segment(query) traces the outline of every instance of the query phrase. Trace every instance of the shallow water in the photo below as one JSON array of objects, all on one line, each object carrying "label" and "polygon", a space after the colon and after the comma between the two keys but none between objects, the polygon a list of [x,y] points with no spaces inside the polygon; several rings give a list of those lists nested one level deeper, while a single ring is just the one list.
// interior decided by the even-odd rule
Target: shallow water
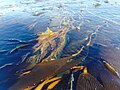
[{"label": "shallow water", "polygon": [[[20,69],[18,66],[20,62],[22,62],[23,59],[25,55],[30,55],[33,51],[32,47],[34,46],[36,42],[32,43],[31,43],[27,46],[17,50],[11,53],[11,49],[12,50],[17,46],[19,46],[23,44],[23,42],[28,42],[37,38],[35,34],[46,31],[47,27],[51,28],[51,30],[55,31],[61,28],[61,20],[63,19],[67,22],[68,19],[68,27],[72,22],[72,25],[76,27],[80,25],[80,30],[74,30],[74,28],[67,27],[71,30],[73,29],[72,33],[68,34],[72,37],[70,37],[71,42],[70,46],[66,46],[66,48],[72,47],[74,51],[75,47],[80,47],[76,45],[81,44],[82,45],[86,43],[84,42],[76,44],[78,39],[79,40],[83,40],[87,37],[93,32],[96,31],[98,26],[100,26],[99,30],[96,33],[93,37],[92,42],[88,48],[82,53],[89,57],[90,57],[94,58],[92,59],[101,58],[109,62],[116,70],[120,75],[120,60],[119,62],[120,47],[120,1],[116,0],[111,0],[107,3],[104,2],[104,0],[81,0],[83,1],[77,0],[24,0],[19,0],[21,1],[15,0],[1,0],[0,3],[0,82],[0,90],[6,90],[11,84],[15,82],[15,79],[13,75],[14,74]],[[69,52],[69,49],[64,50],[68,52]],[[12,80],[10,79],[9,81],[9,78],[13,78]]]}]

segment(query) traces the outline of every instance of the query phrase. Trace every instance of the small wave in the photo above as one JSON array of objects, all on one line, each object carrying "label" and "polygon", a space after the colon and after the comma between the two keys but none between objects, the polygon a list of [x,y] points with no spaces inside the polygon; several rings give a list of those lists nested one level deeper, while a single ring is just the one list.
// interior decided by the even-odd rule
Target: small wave
[{"label": "small wave", "polygon": [[3,41],[7,41],[17,43],[24,44],[31,43],[36,41],[36,39],[31,40],[27,41],[25,41],[18,39],[6,39]]},{"label": "small wave", "polygon": [[17,46],[13,49],[10,51],[10,54],[15,52],[19,49],[23,48],[29,45],[30,44],[22,44],[24,45]]},{"label": "small wave", "polygon": [[16,42],[24,42],[24,41],[17,39],[5,39],[4,41]]},{"label": "small wave", "polygon": [[3,54],[8,52],[8,50],[0,50],[0,54]]},{"label": "small wave", "polygon": [[0,69],[7,67],[5,66],[10,66],[14,64],[12,63],[9,63],[5,64],[1,66],[0,65]]}]

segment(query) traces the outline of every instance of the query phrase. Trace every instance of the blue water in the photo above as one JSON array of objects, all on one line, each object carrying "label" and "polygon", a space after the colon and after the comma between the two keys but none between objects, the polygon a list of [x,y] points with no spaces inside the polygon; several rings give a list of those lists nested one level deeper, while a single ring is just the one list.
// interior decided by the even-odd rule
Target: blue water
[{"label": "blue water", "polygon": [[[115,66],[115,69],[120,73],[119,67],[120,65],[119,57],[120,49],[120,2],[116,0],[117,1],[113,0],[109,1],[109,3],[105,3],[104,0],[94,0],[96,1],[90,0],[82,0],[84,1],[76,0],[59,0],[61,1],[55,0],[19,0],[21,1],[15,0],[1,0],[0,3],[0,82],[0,90],[5,90],[12,84],[10,83],[14,83],[14,76],[13,76],[19,68],[17,68],[17,66],[22,60],[24,56],[24,55],[32,53],[32,48],[35,44],[36,43],[31,43],[26,47],[18,50],[13,53],[9,53],[17,46],[19,46],[23,44],[19,42],[28,42],[32,40],[36,40],[36,34],[45,31],[47,27],[49,27],[53,29],[51,30],[55,30],[59,28],[59,22],[60,22],[62,18],[71,16],[75,19],[74,24],[76,26],[81,22],[87,20],[81,25],[80,36],[81,34],[81,39],[86,37],[87,36],[96,29],[97,25],[101,25],[102,26],[95,37],[96,37],[93,41],[92,46],[91,44],[90,49],[87,49],[87,52],[91,54],[92,57],[98,56],[103,58],[108,61]],[[95,7],[94,3],[100,3],[101,5],[97,7]],[[62,8],[63,9],[58,9],[58,8],[61,4]],[[79,35],[75,34],[77,39]],[[41,14],[37,15],[38,12],[41,12]],[[81,13],[80,10],[84,10]],[[13,80],[9,79],[13,77]]]}]

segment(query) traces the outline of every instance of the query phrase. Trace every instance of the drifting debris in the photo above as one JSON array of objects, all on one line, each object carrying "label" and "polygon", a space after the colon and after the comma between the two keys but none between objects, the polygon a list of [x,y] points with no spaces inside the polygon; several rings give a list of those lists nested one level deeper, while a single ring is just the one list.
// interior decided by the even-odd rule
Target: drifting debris
[{"label": "drifting debris", "polygon": [[77,26],[77,29],[80,30],[80,26]]},{"label": "drifting debris", "polygon": [[84,10],[85,9],[80,9],[80,12],[83,12]]},{"label": "drifting debris", "polygon": [[60,9],[64,6],[61,5],[59,5],[58,8]]},{"label": "drifting debris", "polygon": [[101,4],[99,3],[93,3],[94,6],[97,7],[101,6]]},{"label": "drifting debris", "polygon": [[36,12],[32,15],[35,16],[39,16],[45,13],[46,12]]},{"label": "drifting debris", "polygon": [[52,10],[54,9],[54,6],[50,6],[49,9]]},{"label": "drifting debris", "polygon": [[104,3],[109,3],[109,1],[107,0],[105,0]]}]

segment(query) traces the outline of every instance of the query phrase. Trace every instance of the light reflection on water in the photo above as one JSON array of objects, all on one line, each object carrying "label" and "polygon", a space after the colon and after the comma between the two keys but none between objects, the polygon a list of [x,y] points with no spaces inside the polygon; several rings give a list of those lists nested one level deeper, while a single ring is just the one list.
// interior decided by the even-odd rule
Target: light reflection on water
[{"label": "light reflection on water", "polygon": [[[60,28],[59,23],[60,22],[62,18],[67,17],[66,19],[68,19],[68,17],[74,17],[74,25],[76,26],[81,22],[85,20],[88,20],[83,24],[81,26],[81,31],[80,33],[83,38],[87,36],[93,31],[95,30],[97,25],[103,25],[98,32],[97,36],[96,34],[96,39],[93,40],[93,47],[91,44],[91,47],[99,49],[96,45],[95,47],[94,44],[97,44],[101,46],[101,50],[104,50],[100,52],[99,57],[101,57],[105,59],[109,62],[114,65],[116,70],[120,73],[118,59],[120,50],[120,10],[119,12],[120,6],[119,7],[120,3],[118,0],[110,0],[109,3],[104,3],[104,1],[97,2],[98,0],[93,1],[93,0],[86,1],[74,0],[76,1],[68,0],[63,0],[59,1],[51,0],[35,0],[37,1],[31,0],[25,0],[27,1],[21,0],[22,1],[14,0],[7,0],[5,1],[1,1],[0,6],[0,50],[6,50],[5,52],[1,52],[0,55],[0,67],[4,67],[7,63],[9,67],[11,63],[15,65],[17,62],[21,61],[21,56],[25,55],[27,53],[32,51],[32,46],[34,45],[30,45],[27,49],[28,50],[22,50],[17,52],[12,55],[9,54],[9,51],[15,47],[15,46],[20,44],[16,43],[12,43],[6,40],[11,39],[16,39],[24,41],[28,41],[36,38],[35,36],[38,32],[42,32],[45,31],[48,26],[54,30]],[[10,72],[15,73],[15,70],[9,70],[7,73],[8,68],[0,68],[1,69],[0,73],[0,80],[3,81],[9,77],[11,77]],[[115,56],[112,57],[112,59],[116,59],[114,61],[110,60],[109,55],[105,53],[108,53],[105,47],[108,49],[113,49]],[[102,4],[99,6],[95,7],[94,4],[95,2]],[[4,86],[0,86],[1,89],[2,87],[2,90],[9,85],[2,85]],[[114,53],[110,50],[109,52],[110,56],[110,58],[113,54]],[[45,12],[40,14],[35,14],[38,12]],[[90,53],[95,54],[93,49],[93,51],[88,53]],[[61,4],[61,9],[59,9],[59,8]]]}]

